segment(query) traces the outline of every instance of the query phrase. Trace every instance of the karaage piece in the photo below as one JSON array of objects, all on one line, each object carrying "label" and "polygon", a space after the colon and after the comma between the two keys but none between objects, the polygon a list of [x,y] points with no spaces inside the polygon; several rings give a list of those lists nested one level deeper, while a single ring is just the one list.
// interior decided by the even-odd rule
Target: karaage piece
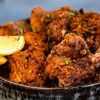
[{"label": "karaage piece", "polygon": [[54,55],[63,56],[63,55],[67,57],[75,58],[79,58],[84,56],[90,54],[89,48],[88,47],[84,39],[79,36],[78,36],[73,33],[68,33],[70,34],[65,35],[64,40],[62,40],[62,42],[57,45],[51,50],[51,54]]},{"label": "karaage piece", "polygon": [[24,33],[25,43],[26,48],[32,45],[39,47],[41,50],[45,52],[48,51],[48,43],[47,45],[45,36],[35,33],[31,32],[29,32],[25,34]]},{"label": "karaage piece", "polygon": [[96,51],[100,44],[100,14],[99,14],[96,12],[88,11],[90,12],[85,12],[81,9],[80,11],[71,10],[69,6],[69,8],[67,7],[62,7],[61,9],[65,11],[67,10],[68,11],[70,15],[69,21],[68,25],[66,34],[67,33],[70,33],[71,32],[81,36],[82,37],[86,40],[87,44],[92,52],[94,53]]},{"label": "karaage piece", "polygon": [[43,67],[45,60],[45,56],[41,50],[39,49],[41,48],[34,47],[32,46],[27,49],[27,50],[16,53],[10,56],[9,57],[9,66],[11,70],[9,77],[9,80],[19,83],[20,83],[32,86],[39,86],[43,87],[45,84],[45,77],[43,73]]},{"label": "karaage piece", "polygon": [[94,75],[95,73],[95,68],[94,66],[90,61],[88,57],[88,55],[90,55],[91,54],[87,45],[84,39],[79,36],[76,35],[72,33],[68,34],[67,34],[62,42],[57,45],[52,49],[50,54],[48,56],[46,60],[45,67],[45,72],[46,76],[52,81],[57,80],[59,81],[54,81],[59,83],[55,83],[60,87],[64,87],[74,85],[84,84],[89,82]]},{"label": "karaage piece", "polygon": [[32,10],[30,19],[30,23],[33,30],[34,31],[35,30],[39,32],[43,31],[44,23],[44,21],[46,17],[49,13],[49,11],[47,11],[43,10],[43,8],[39,6],[37,7],[36,7]]},{"label": "karaage piece", "polygon": [[68,58],[64,56],[58,56],[56,55],[52,56],[54,55],[49,55],[46,62],[45,73],[48,78],[52,81],[55,82],[53,81],[57,82],[55,84],[59,87],[61,87],[72,86],[85,84],[89,82],[89,79],[91,82],[91,78],[94,76],[95,72],[95,68],[94,65],[92,65],[90,61],[89,61],[87,57],[75,59],[71,60],[71,58]]},{"label": "karaage piece", "polygon": [[51,38],[48,40],[49,44],[49,48],[51,48],[51,50],[54,46],[55,45],[62,41],[62,39],[63,39],[66,32],[67,27],[69,19],[69,15],[67,11],[60,11],[59,10],[51,12],[49,18],[46,18],[45,24],[47,25],[45,29],[46,32],[44,33],[49,37],[47,38]]},{"label": "karaage piece", "polygon": [[31,32],[32,31],[31,28],[26,22],[22,21],[17,21],[15,22],[11,22],[7,24],[3,25],[0,26],[0,36],[1,36],[10,35],[8,36],[15,35],[22,35],[27,32]]}]

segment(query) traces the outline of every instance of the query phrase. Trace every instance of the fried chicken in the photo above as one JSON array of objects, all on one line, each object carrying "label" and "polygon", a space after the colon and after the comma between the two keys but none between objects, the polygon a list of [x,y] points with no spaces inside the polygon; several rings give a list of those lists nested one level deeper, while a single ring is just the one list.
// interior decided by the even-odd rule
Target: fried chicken
[{"label": "fried chicken", "polygon": [[[25,22],[23,21],[11,22],[7,24],[0,26],[0,34],[1,36],[10,35],[23,35],[25,39],[25,46],[23,50],[25,50],[26,51],[21,51],[12,55],[8,57],[9,66],[11,70],[9,77],[10,80],[15,82],[33,86],[40,86],[42,87],[47,85],[46,82],[50,82],[51,86],[63,87],[87,84],[93,80],[96,82],[100,81],[100,14],[91,11],[87,12],[84,12],[81,8],[79,11],[70,9],[70,5],[51,12],[45,10],[41,7],[36,7],[32,10],[30,20],[30,26]],[[47,59],[44,54],[44,53],[47,54]],[[51,53],[48,55],[49,51]]]},{"label": "fried chicken", "polygon": [[8,36],[17,35],[21,35],[27,32],[31,32],[31,28],[26,22],[22,21],[17,21],[15,22],[11,22],[7,24],[0,26],[0,34],[1,36],[10,35]]},{"label": "fried chicken", "polygon": [[33,30],[37,30],[38,32],[42,32],[44,27],[44,21],[47,15],[48,13],[49,15],[49,11],[47,11],[43,10],[43,8],[39,6],[37,7],[36,7],[32,10],[30,19],[30,23]]},{"label": "fried chicken", "polygon": [[45,35],[47,39],[48,36],[49,40],[48,38],[49,45],[49,49],[50,48],[52,49],[54,45],[60,42],[61,42],[61,41],[63,38],[66,31],[67,26],[68,22],[69,15],[67,11],[56,10],[56,11],[51,12],[43,10],[42,7],[35,7],[32,11],[30,20],[33,31],[36,30],[38,33],[38,31]]},{"label": "fried chicken", "polygon": [[46,66],[45,73],[49,78],[50,80],[54,81],[56,78],[58,81],[57,86],[62,87],[70,86],[73,85],[73,86],[77,85],[81,85],[85,83],[88,83],[90,79],[94,76],[95,72],[95,68],[89,61],[87,57],[86,58],[82,58],[76,59],[71,60],[71,58],[68,58],[64,56],[60,56],[54,55],[56,56],[49,55],[49,58],[48,56]]},{"label": "fried chicken", "polygon": [[9,66],[11,69],[10,75],[9,76],[9,80],[19,83],[20,83],[33,86],[39,86],[43,87],[45,84],[45,77],[43,73],[43,65],[45,61],[45,56],[41,50],[39,49],[41,48],[31,46],[31,48],[30,46],[27,50],[16,53],[10,56],[9,57]]},{"label": "fried chicken", "polygon": [[90,12],[85,12],[81,9],[80,11],[71,10],[70,7],[68,10],[68,7],[64,7],[61,9],[65,11],[65,10],[69,11],[70,16],[67,29],[66,33],[70,33],[71,32],[76,34],[79,35],[84,38],[87,43],[87,46],[88,44],[90,51],[91,49],[91,52],[95,53],[95,52],[98,48],[100,45],[100,14],[99,14],[96,12],[88,11]]},{"label": "fried chicken", "polygon": [[95,73],[95,68],[93,64],[89,61],[88,55],[91,54],[85,41],[81,37],[71,33],[72,34],[67,34],[64,39],[64,40],[51,50],[51,53],[49,55],[46,60],[45,67],[45,73],[48,78],[52,81],[56,80],[55,79],[59,81],[55,84],[58,84],[59,87],[63,87],[82,84],[88,83],[94,75]]},{"label": "fried chicken", "polygon": [[51,54],[60,56],[64,56],[63,55],[67,57],[75,58],[79,58],[84,56],[90,54],[90,53],[89,49],[85,41],[84,42],[84,38],[83,40],[80,36],[78,36],[72,33],[67,34],[64,38],[64,40],[62,40],[62,42],[57,45],[52,49]]},{"label": "fried chicken", "polygon": [[25,47],[26,45],[25,49],[26,48],[32,45],[39,47],[42,51],[47,52],[48,50],[48,44],[45,42],[46,40],[45,36],[35,33],[31,32],[27,32],[29,33],[24,34],[25,42]]},{"label": "fried chicken", "polygon": [[66,32],[67,27],[69,19],[69,15],[67,11],[62,11],[56,10],[58,11],[54,11],[50,13],[50,17],[48,19],[47,17],[45,23],[50,23],[45,25],[47,25],[45,29],[46,32],[45,33],[49,38],[50,36],[50,40],[48,40],[49,44],[49,48],[52,49],[54,46],[55,45],[62,41],[62,39],[63,39]]}]

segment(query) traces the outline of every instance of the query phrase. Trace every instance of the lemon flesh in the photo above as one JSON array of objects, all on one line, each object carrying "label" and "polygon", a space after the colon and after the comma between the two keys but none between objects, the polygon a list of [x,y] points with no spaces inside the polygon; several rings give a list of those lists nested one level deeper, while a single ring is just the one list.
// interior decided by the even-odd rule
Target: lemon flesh
[{"label": "lemon flesh", "polygon": [[5,57],[1,56],[0,57],[0,65],[2,65],[7,62],[7,59]]},{"label": "lemon flesh", "polygon": [[5,56],[10,55],[21,50],[23,49],[21,48],[23,48],[25,44],[25,40],[23,36],[0,36],[0,55]]}]

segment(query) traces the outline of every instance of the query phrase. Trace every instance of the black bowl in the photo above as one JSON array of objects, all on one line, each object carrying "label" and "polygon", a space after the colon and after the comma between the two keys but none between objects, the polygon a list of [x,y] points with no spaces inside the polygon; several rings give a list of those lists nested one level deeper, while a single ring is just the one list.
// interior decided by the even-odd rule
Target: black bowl
[{"label": "black bowl", "polygon": [[[0,66],[0,100],[99,100],[100,98],[100,82],[88,85],[78,86],[74,87],[58,88],[54,88],[38,87],[29,86],[25,85],[16,83],[8,80],[7,78],[9,74],[9,70],[7,66],[8,65],[7,62],[4,66]],[[23,20],[29,23],[29,19],[28,19]]]},{"label": "black bowl", "polygon": [[100,82],[98,83],[96,83],[88,85],[78,86],[74,87],[60,88],[51,88],[35,87],[29,86],[12,82],[0,76],[0,100],[99,100],[100,98]]}]

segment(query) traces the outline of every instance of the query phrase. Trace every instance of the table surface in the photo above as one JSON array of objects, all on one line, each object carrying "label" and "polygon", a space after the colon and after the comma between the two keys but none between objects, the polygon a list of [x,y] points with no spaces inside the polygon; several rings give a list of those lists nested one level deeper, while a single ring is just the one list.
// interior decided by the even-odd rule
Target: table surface
[{"label": "table surface", "polygon": [[92,10],[92,11],[100,13],[100,0],[0,0],[0,25],[7,23],[11,21],[14,21],[30,17],[31,11],[35,6],[41,6],[46,10],[51,10],[49,11],[55,10],[61,7],[62,6],[72,5],[71,6],[72,9],[77,9],[78,11],[81,7],[82,9],[83,7],[84,11],[88,11]]}]

